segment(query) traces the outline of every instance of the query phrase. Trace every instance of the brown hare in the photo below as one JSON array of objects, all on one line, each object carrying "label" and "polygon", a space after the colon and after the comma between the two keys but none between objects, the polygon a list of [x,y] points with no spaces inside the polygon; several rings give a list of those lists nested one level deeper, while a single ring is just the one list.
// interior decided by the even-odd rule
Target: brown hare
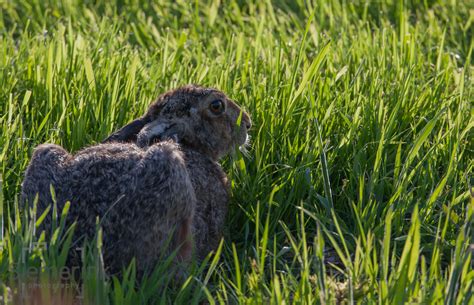
[{"label": "brown hare", "polygon": [[22,187],[22,200],[32,203],[37,194],[39,214],[52,203],[50,184],[54,187],[58,208],[61,209],[66,201],[72,201],[68,217],[69,223],[77,222],[75,237],[76,243],[81,237],[93,237],[97,215],[103,228],[104,250],[104,263],[111,273],[118,272],[135,256],[139,273],[151,269],[161,257],[176,249],[178,260],[188,261],[194,252],[198,259],[202,259],[217,246],[221,237],[229,198],[229,185],[225,174],[217,161],[247,141],[247,132],[251,125],[250,117],[219,90],[188,85],[163,94],[149,108],[145,115],[135,120],[110,136],[101,144],[86,148],[72,155],[59,146],[45,143],[36,148],[26,172]]}]

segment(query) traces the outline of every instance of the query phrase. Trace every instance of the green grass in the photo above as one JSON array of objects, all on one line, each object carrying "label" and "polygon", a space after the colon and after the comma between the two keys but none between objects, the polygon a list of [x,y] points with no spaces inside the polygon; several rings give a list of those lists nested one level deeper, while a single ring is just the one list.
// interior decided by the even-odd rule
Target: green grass
[{"label": "green grass", "polygon": [[0,0],[0,164],[3,216],[0,279],[4,297],[22,294],[21,284],[28,280],[28,269],[41,270],[38,281],[45,296],[49,282],[57,282],[70,244],[69,233],[58,216],[57,236],[50,240],[34,236],[37,213],[21,209],[16,202],[23,174],[35,145],[46,142],[57,143],[72,151],[100,142],[110,133],[144,112],[151,101],[163,92],[182,84],[197,83],[222,89],[250,113],[254,123],[250,153],[222,162],[232,181],[232,199],[224,239],[216,254],[201,266],[195,266],[185,283],[177,284],[166,275],[168,267],[165,261],[149,278],[136,282],[133,264],[123,278],[106,278],[100,263],[100,236],[85,250],[82,296],[85,303],[108,304],[226,303],[271,304],[392,304],[417,303],[474,304],[474,245],[473,134],[473,41],[474,5],[468,1],[274,1],[177,1],[176,5],[163,1],[114,0],[98,4],[88,0]]}]

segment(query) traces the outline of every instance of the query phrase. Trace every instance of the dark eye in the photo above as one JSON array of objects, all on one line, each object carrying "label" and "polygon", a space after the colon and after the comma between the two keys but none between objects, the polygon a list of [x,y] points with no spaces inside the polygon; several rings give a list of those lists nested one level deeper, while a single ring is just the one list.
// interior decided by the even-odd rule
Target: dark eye
[{"label": "dark eye", "polygon": [[224,112],[225,108],[224,104],[222,100],[215,100],[211,102],[209,108],[210,106],[210,110],[215,114],[220,114]]}]

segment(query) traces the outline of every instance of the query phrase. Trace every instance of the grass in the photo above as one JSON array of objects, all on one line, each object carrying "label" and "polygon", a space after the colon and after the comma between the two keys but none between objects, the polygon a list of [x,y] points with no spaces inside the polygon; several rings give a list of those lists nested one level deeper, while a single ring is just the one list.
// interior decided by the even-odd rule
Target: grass
[{"label": "grass", "polygon": [[88,0],[0,1],[0,156],[2,223],[2,245],[0,253],[0,278],[4,301],[22,296],[33,269],[38,291],[27,287],[31,300],[42,298],[45,305],[58,296],[47,284],[58,283],[70,243],[70,229],[61,225],[67,211],[57,211],[57,235],[50,240],[34,234],[40,214],[19,207],[17,200],[24,170],[35,146],[45,142],[57,143],[72,151],[100,142],[113,131],[143,113],[149,103],[161,93],[182,84],[197,83],[222,89],[249,111],[254,123],[250,156],[237,156],[222,162],[232,181],[232,198],[224,240],[218,250],[202,265],[194,267],[185,283],[177,284],[165,275],[168,267],[165,261],[147,278],[136,282],[133,263],[122,278],[109,278],[102,273],[100,233],[85,249],[80,293],[62,287],[64,304],[79,296],[85,304],[241,303],[246,304],[393,304],[416,303],[474,304],[474,246],[473,133],[473,5],[466,1],[235,1],[159,1],[119,0],[97,3]]}]

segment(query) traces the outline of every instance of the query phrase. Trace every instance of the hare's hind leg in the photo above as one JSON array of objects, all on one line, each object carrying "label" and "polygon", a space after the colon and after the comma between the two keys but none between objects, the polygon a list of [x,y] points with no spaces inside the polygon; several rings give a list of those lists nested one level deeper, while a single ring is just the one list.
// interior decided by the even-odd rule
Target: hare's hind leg
[{"label": "hare's hind leg", "polygon": [[62,163],[70,156],[68,152],[58,145],[50,144],[42,144],[35,149],[27,169],[25,175],[22,185],[21,200],[25,203],[32,203],[35,197],[39,197],[38,203],[40,210],[46,208],[45,204],[49,204],[52,202],[51,193],[51,184],[55,189],[59,188],[62,181]]},{"label": "hare's hind leg", "polygon": [[192,218],[188,217],[179,223],[177,232],[176,241],[178,248],[179,246],[178,256],[178,260],[182,261],[186,261],[190,259],[192,255],[193,246],[192,229]]},{"label": "hare's hind leg", "polygon": [[137,185],[135,202],[140,205],[140,216],[136,224],[144,229],[138,231],[147,232],[140,237],[142,245],[137,251],[147,265],[152,264],[162,255],[177,250],[177,261],[188,261],[191,257],[193,245],[191,233],[191,229],[196,203],[195,195],[182,153],[176,143],[166,141],[154,145],[148,148],[144,157],[137,176]]}]

